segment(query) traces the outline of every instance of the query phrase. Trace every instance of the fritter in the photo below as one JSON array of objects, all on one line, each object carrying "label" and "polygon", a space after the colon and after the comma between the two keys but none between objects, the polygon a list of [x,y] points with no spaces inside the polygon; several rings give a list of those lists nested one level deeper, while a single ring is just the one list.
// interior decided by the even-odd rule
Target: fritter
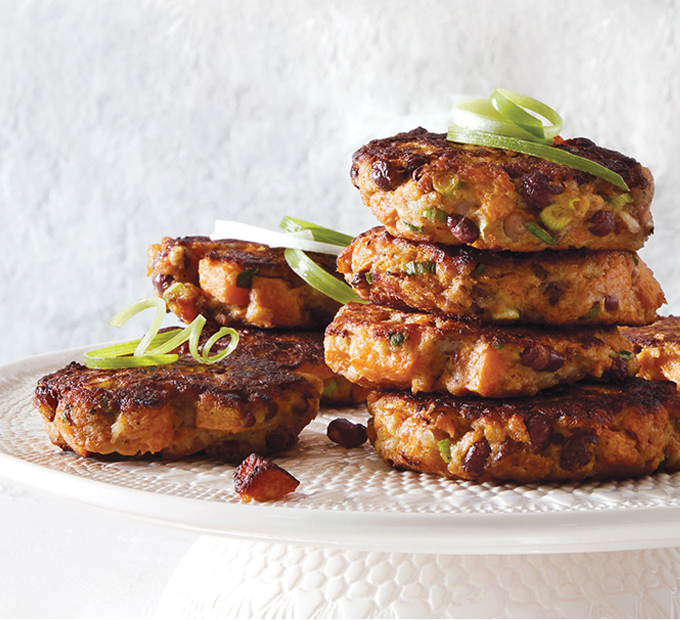
[{"label": "fritter", "polygon": [[632,346],[615,327],[592,328],[588,327],[563,329],[532,326],[498,326],[422,313],[407,313],[379,306],[351,303],[344,306],[326,330],[325,347],[326,363],[335,371],[355,383],[372,389],[409,389],[415,392],[448,392],[456,396],[472,394],[493,398],[529,395],[558,384],[575,382],[585,378],[620,381],[635,375],[640,367],[631,350]]},{"label": "fritter", "polygon": [[672,383],[652,383],[637,377],[625,385],[581,384],[553,389],[531,397],[504,401],[489,399],[458,398],[447,395],[420,394],[414,395],[407,392],[374,392],[369,395],[368,406],[371,417],[368,423],[369,438],[382,459],[392,466],[451,478],[484,481],[513,481],[523,483],[582,480],[587,478],[616,479],[649,474],[658,471],[672,472],[680,470],[680,397]]},{"label": "fritter", "polygon": [[507,150],[452,143],[442,134],[434,134],[420,128],[385,139],[372,140],[353,155],[351,177],[365,203],[392,234],[418,241],[429,241],[455,245],[466,244],[479,249],[530,252],[546,249],[559,250],[573,248],[639,250],[653,230],[650,206],[654,191],[653,177],[647,168],[620,153],[600,147],[586,138],[574,138],[555,145],[559,148],[594,161],[620,174],[631,191],[625,192],[605,180],[569,167]]},{"label": "fritter", "polygon": [[[335,373],[324,362],[324,332],[301,332],[255,329],[250,329],[238,329],[240,343],[230,356],[235,359],[243,355],[267,359],[283,365],[297,372],[307,375],[313,375],[323,382],[322,403],[330,405],[351,405],[365,402],[368,390],[352,383],[342,376]],[[223,346],[219,340],[212,351],[217,354],[228,341]],[[206,329],[202,339],[207,339],[211,332]]]},{"label": "fritter", "polygon": [[262,357],[241,353],[212,365],[201,364],[181,352],[179,361],[168,365],[109,370],[89,369],[76,362],[40,379],[32,401],[42,415],[47,433],[54,444],[85,457],[91,454],[116,454],[126,456],[158,454],[165,458],[174,459],[202,452],[211,457],[230,462],[239,462],[253,452],[264,456],[288,449],[294,444],[300,432],[316,415],[323,386],[316,376],[292,370],[290,366]]},{"label": "fritter", "polygon": [[[151,277],[157,294],[165,300],[173,313],[185,323],[191,322],[198,314],[215,323],[222,325],[270,328],[323,329],[337,311],[339,304],[307,284],[290,269],[284,258],[284,250],[252,242],[229,240],[213,241],[206,237],[164,238],[161,244],[152,245],[148,251],[148,273]],[[330,273],[337,275],[334,257],[323,254],[310,253],[311,258]]]},{"label": "fritter", "polygon": [[623,335],[633,343],[633,350],[641,365],[640,376],[652,381],[672,381],[680,385],[680,317],[674,316],[669,316],[660,318],[649,326],[623,327],[619,328]]},{"label": "fritter", "polygon": [[428,312],[438,312],[456,316],[473,316],[485,322],[526,323],[556,325],[597,324],[645,324],[655,320],[658,308],[666,301],[663,292],[648,266],[633,252],[609,250],[566,250],[559,252],[514,253],[478,250],[464,246],[457,247],[395,238],[382,227],[376,227],[357,236],[338,258],[338,269],[360,297],[373,303]]}]

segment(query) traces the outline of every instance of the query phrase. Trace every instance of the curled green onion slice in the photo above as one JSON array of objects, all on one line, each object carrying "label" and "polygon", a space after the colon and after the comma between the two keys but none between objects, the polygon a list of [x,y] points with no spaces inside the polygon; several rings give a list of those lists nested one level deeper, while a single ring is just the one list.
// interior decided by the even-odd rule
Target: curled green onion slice
[{"label": "curled green onion slice", "polygon": [[[563,126],[563,120],[559,114],[549,106],[538,100],[511,90],[496,87],[489,97],[490,102],[497,111],[510,121],[538,138],[554,139],[559,134]],[[549,126],[544,126],[541,120],[526,110],[530,110],[535,114],[540,116],[549,122]]]},{"label": "curled green onion slice", "polygon": [[288,233],[295,233],[305,231],[309,231],[315,241],[322,243],[344,247],[350,244],[353,239],[351,236],[296,218],[289,216],[284,216],[279,224],[279,228]]},{"label": "curled green onion slice", "polygon": [[[449,141],[509,150],[537,157],[583,171],[603,179],[628,192],[628,186],[620,175],[593,161],[552,146],[553,140],[561,130],[563,122],[559,114],[545,104],[533,98],[505,89],[495,89],[487,99],[471,99],[458,102],[453,109],[454,124],[449,127],[447,137]],[[547,127],[535,114],[548,121]]]},{"label": "curled green onion slice", "polygon": [[574,168],[601,178],[626,191],[629,189],[622,177],[618,174],[595,162],[560,149],[536,142],[479,131],[470,130],[457,126],[451,126],[448,130],[447,139],[450,141],[485,146],[513,151],[537,157]]},{"label": "curled green onion slice", "polygon": [[532,140],[539,139],[550,145],[553,141],[544,137],[538,138],[532,133],[510,120],[499,112],[488,99],[467,99],[457,103],[452,110],[453,120],[456,125],[477,131]]},{"label": "curled green onion slice", "polygon": [[308,284],[341,304],[352,302],[367,303],[359,298],[349,285],[328,273],[307,256],[303,251],[291,248],[286,248],[284,254],[286,261],[291,269]]},{"label": "curled green onion slice", "polygon": [[152,340],[158,333],[162,323],[166,310],[166,305],[164,300],[159,298],[148,298],[137,301],[115,315],[108,323],[115,327],[120,327],[124,324],[131,318],[143,310],[150,308],[156,308],[156,313],[150,328],[143,338],[139,342],[134,352],[134,356],[138,357],[143,355]]},{"label": "curled green onion slice", "polygon": [[[135,350],[143,339],[138,339],[117,344],[90,351],[84,354],[85,366],[89,368],[103,369],[122,368],[141,366],[162,365],[176,362],[178,358],[177,354],[134,355]],[[184,330],[178,329],[157,334],[149,343],[153,346],[160,346],[169,341],[178,333]]]},{"label": "curled green onion slice", "polygon": [[[118,328],[138,313],[148,308],[156,308],[156,315],[148,332],[142,338],[90,351],[84,354],[85,366],[89,368],[106,369],[125,368],[160,365],[174,363],[179,359],[178,354],[170,352],[189,340],[190,352],[196,361],[206,364],[212,364],[220,361],[233,352],[238,344],[239,334],[232,328],[223,327],[209,338],[199,353],[198,346],[201,333],[207,320],[200,314],[187,327],[159,332],[161,323],[167,307],[164,300],[157,297],[138,301],[116,314],[109,323]],[[216,355],[210,357],[209,352],[216,342],[226,336],[230,336],[230,344]]]}]

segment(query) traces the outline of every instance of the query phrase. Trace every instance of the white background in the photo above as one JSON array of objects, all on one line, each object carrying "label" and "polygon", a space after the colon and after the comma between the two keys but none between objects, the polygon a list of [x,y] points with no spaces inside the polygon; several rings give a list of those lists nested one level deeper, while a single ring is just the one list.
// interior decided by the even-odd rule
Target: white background
[{"label": "white background", "polygon": [[497,85],[525,92],[555,107],[565,117],[564,137],[583,135],[638,159],[655,173],[657,190],[653,208],[657,230],[641,253],[666,290],[670,312],[680,307],[680,287],[676,283],[680,220],[677,211],[680,116],[680,7],[672,0],[543,0],[360,1],[190,0],[0,0],[0,324],[3,330],[0,363],[43,352],[114,339],[146,327],[147,319],[118,333],[106,323],[117,310],[152,293],[145,266],[147,247],[165,237],[211,233],[214,219],[235,219],[274,228],[286,213],[356,234],[376,223],[348,179],[352,152],[368,140],[422,125],[433,131],[446,131],[451,105],[460,97],[484,97]]}]

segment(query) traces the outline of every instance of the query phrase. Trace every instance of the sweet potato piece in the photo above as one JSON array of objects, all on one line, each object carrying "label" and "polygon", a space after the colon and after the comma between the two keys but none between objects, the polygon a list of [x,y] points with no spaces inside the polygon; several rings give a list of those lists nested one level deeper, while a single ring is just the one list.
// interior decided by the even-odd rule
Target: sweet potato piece
[{"label": "sweet potato piece", "polygon": [[235,490],[244,502],[257,501],[273,501],[281,499],[286,495],[294,491],[299,485],[299,481],[284,469],[257,454],[253,453],[244,460],[235,471],[233,475]]}]

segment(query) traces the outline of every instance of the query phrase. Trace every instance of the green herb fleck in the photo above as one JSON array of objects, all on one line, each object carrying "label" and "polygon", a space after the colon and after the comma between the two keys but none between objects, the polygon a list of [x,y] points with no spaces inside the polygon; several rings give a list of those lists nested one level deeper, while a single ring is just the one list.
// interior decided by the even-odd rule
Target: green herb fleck
[{"label": "green herb fleck", "polygon": [[630,351],[624,350],[616,353],[621,358],[626,360],[630,360],[634,358],[636,356]]},{"label": "green herb fleck", "polygon": [[365,272],[364,277],[364,278],[367,284],[372,285],[373,283],[373,277],[371,273],[372,272]]},{"label": "green herb fleck", "polygon": [[579,320],[586,320],[594,318],[600,313],[600,306],[599,302],[596,302],[587,313],[579,317]]},{"label": "green herb fleck", "polygon": [[237,275],[236,282],[236,286],[240,288],[247,289],[251,288],[254,275],[256,275],[258,271],[258,267],[248,267]]},{"label": "green herb fleck", "polygon": [[504,348],[504,344],[498,337],[494,337],[491,342],[491,346],[496,349],[500,351]]},{"label": "green herb fleck", "polygon": [[472,275],[478,276],[483,274],[486,271],[487,267],[486,265],[482,263],[478,263],[472,273]]},{"label": "green herb fleck", "polygon": [[391,332],[388,337],[390,344],[395,347],[401,346],[405,340],[405,335],[400,332]]},{"label": "green herb fleck", "polygon": [[324,386],[322,394],[324,395],[328,395],[333,393],[337,390],[338,384],[337,386],[337,381],[334,377],[326,386]]}]

